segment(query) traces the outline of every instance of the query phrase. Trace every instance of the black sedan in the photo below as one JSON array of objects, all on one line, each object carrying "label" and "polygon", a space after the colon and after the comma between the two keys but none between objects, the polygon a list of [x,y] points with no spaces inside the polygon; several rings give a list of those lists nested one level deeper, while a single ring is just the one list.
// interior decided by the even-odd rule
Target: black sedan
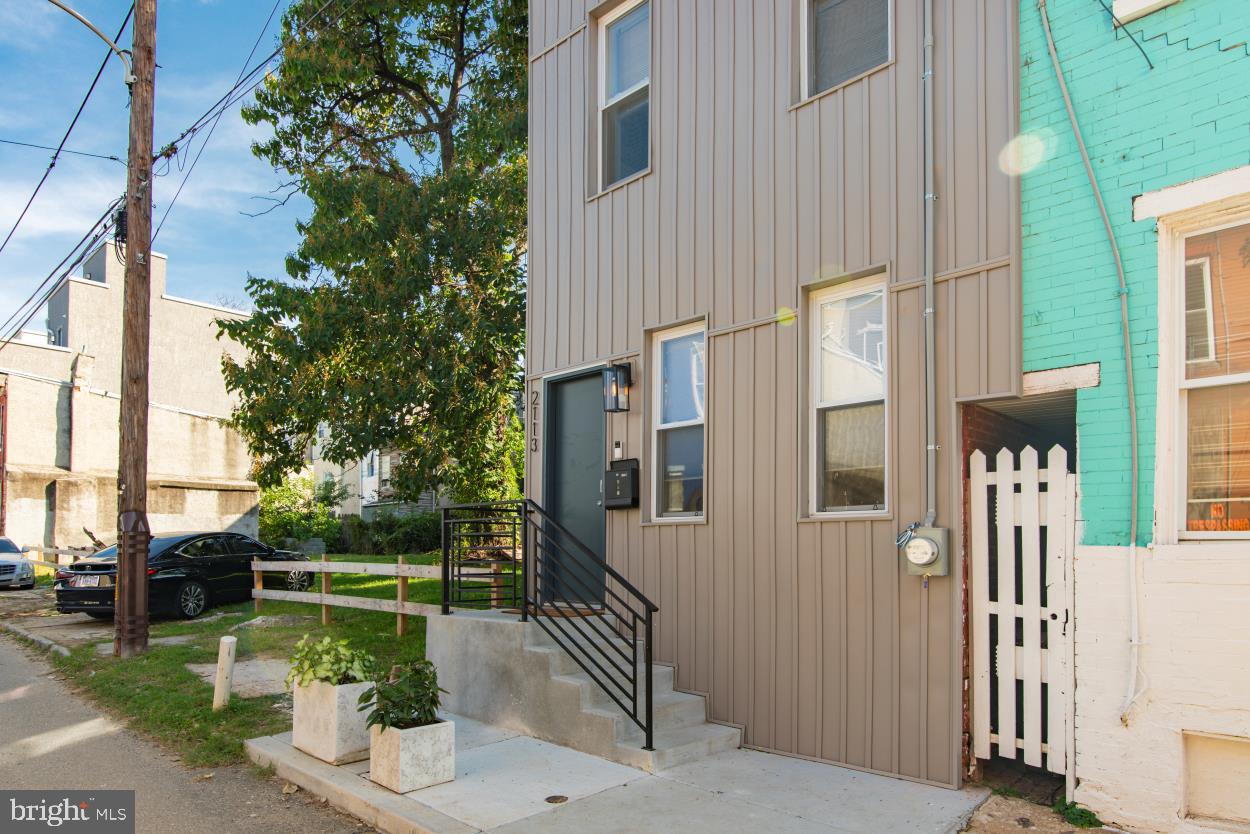
[{"label": "black sedan", "polygon": [[[307,556],[294,552],[277,550],[246,536],[232,533],[201,533],[166,534],[152,538],[149,549],[149,608],[151,612],[189,619],[197,617],[214,604],[250,599],[253,583],[251,563],[255,560],[272,561],[307,561]],[[56,608],[61,613],[82,612],[99,619],[112,619],[117,569],[117,549],[115,545],[58,570],[55,584]],[[311,585],[311,575],[303,570],[281,573],[282,584],[287,590],[304,591]]]}]

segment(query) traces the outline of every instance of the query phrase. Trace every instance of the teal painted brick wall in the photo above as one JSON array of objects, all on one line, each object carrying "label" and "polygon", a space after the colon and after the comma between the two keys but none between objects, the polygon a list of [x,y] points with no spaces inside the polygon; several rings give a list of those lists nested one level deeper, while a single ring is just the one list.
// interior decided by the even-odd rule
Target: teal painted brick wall
[{"label": "teal painted brick wall", "polygon": [[[1125,33],[1117,31],[1097,0],[1048,0],[1052,31],[1083,134],[1117,237],[1127,277],[1140,437],[1139,544],[1150,541],[1153,519],[1155,427],[1157,383],[1157,242],[1153,221],[1133,222],[1132,201],[1136,195],[1250,163],[1250,0],[1186,0],[1128,24],[1154,65],[1153,71]],[[1100,361],[1101,386],[1078,391],[1077,422],[1084,544],[1127,545],[1130,525],[1130,452],[1127,387],[1114,263],[1053,73],[1036,0],[1020,0],[1021,132],[1042,139],[1043,161],[1021,177],[1024,370],[1029,371]]]}]

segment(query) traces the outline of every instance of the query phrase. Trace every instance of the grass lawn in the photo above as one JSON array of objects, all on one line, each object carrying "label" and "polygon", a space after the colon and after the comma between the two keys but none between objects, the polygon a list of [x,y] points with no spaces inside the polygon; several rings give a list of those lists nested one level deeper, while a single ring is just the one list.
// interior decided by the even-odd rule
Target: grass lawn
[{"label": "grass lawn", "polygon": [[[296,642],[305,634],[349,640],[353,647],[365,649],[378,658],[381,668],[425,657],[425,617],[410,617],[408,632],[403,638],[395,636],[395,614],[334,607],[331,626],[321,627],[319,605],[265,600],[260,613],[264,616],[301,615],[310,617],[297,623],[229,631],[230,627],[254,617],[252,601],[216,607],[205,616],[223,612],[228,616],[212,621],[158,620],[152,624],[151,638],[192,634],[192,642],[178,645],[153,645],[145,656],[124,660],[96,655],[93,645],[75,649],[68,658],[53,655],[53,661],[84,693],[130,720],[131,726],[178,752],[190,767],[213,767],[244,761],[243,740],[290,729],[290,717],[285,708],[289,695],[247,699],[233,698],[229,707],[218,714],[211,711],[212,687],[184,667],[188,663],[216,663],[218,638],[229,632],[238,638],[236,659],[269,658],[288,659]],[[332,578],[334,594],[395,599],[396,578],[359,575],[339,575]],[[441,602],[440,580],[410,579],[409,601],[432,603]],[[330,561],[393,563],[396,557],[332,554]],[[441,554],[434,552],[406,558],[409,563],[436,564]]]}]

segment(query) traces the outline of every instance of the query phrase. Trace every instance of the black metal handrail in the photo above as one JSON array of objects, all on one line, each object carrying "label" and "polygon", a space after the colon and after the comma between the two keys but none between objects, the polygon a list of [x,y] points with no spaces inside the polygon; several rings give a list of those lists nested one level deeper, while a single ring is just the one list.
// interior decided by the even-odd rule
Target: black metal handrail
[{"label": "black metal handrail", "polygon": [[[448,615],[453,607],[519,610],[522,621],[533,620],[646,735],[644,749],[653,750],[653,626],[658,607],[628,580],[532,500],[445,506],[442,525],[443,613]],[[602,572],[602,588],[597,573]]]}]

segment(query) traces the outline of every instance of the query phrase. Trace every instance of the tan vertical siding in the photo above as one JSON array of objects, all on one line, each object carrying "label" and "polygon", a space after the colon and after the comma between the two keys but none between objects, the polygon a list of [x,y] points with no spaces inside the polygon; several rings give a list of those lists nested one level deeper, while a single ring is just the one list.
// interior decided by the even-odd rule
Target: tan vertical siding
[{"label": "tan vertical siding", "polygon": [[[648,331],[702,318],[709,324],[706,523],[648,524],[639,511],[609,513],[608,558],[660,604],[657,654],[677,664],[679,687],[708,694],[714,719],[742,725],[750,745],[954,786],[959,780],[959,590],[952,579],[933,579],[927,591],[901,567],[893,539],[903,525],[923,515],[923,382],[921,0],[896,0],[893,63],[815,100],[793,107],[795,0],[652,0],[652,171],[604,195],[592,195],[590,39],[586,0],[532,0],[531,16],[531,238],[527,370],[536,391],[544,374],[621,357],[632,358],[637,379],[631,413],[610,417],[608,435],[641,461],[643,495],[650,491]],[[1018,215],[1014,185],[997,168],[997,153],[1015,131],[1015,17],[1012,4],[936,0],[937,297],[941,523],[958,530],[959,467],[947,450],[958,449],[955,400],[1013,393],[1019,381]],[[817,521],[804,519],[808,473],[805,290],[824,281],[879,268],[890,275],[890,519]],[[541,499],[541,444],[527,470],[529,494]],[[798,320],[773,320],[782,307],[797,310]]]}]

